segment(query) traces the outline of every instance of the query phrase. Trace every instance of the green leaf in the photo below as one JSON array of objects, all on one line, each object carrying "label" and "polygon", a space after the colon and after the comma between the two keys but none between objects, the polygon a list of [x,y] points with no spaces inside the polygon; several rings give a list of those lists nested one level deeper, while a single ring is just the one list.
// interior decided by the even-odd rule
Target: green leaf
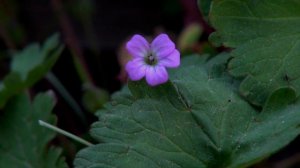
[{"label": "green leaf", "polygon": [[298,96],[300,91],[300,68],[299,64],[300,60],[300,5],[300,1],[296,0],[285,1],[281,0],[213,0],[210,16],[210,20],[216,31],[210,38],[215,44],[223,44],[228,47],[236,48],[231,54],[233,58],[228,65],[231,74],[236,77],[245,77],[240,86],[240,93],[244,96],[252,103],[256,105],[262,106],[270,94],[275,90],[282,87],[289,87],[294,88]]},{"label": "green leaf", "polygon": [[213,0],[199,0],[197,1],[198,5],[198,6],[205,19],[207,19],[209,14],[210,8],[212,1]]},{"label": "green leaf", "polygon": [[82,103],[86,109],[90,112],[95,113],[98,109],[102,108],[104,104],[108,102],[110,98],[109,93],[105,90],[101,88],[99,88],[91,84],[88,84],[88,83],[84,85],[84,91],[82,99]]},{"label": "green leaf", "polygon": [[53,96],[52,97],[49,91],[48,94],[39,94],[31,103],[28,95],[22,94],[13,98],[8,102],[0,116],[0,136],[1,134],[0,143],[0,167],[18,168],[22,167],[41,168],[63,168],[67,167],[63,157],[61,157],[61,149],[58,148],[48,147],[49,141],[55,137],[55,133],[44,128],[38,125],[38,121],[39,119],[47,121],[54,124],[56,119],[51,113],[55,103]]},{"label": "green leaf", "polygon": [[[195,47],[197,44],[200,38],[203,33],[203,29],[201,25],[197,23],[192,23],[194,24],[190,24],[184,28],[178,38],[178,47],[181,52],[182,53],[187,53],[192,52]],[[185,54],[181,54],[183,56],[185,56]]]},{"label": "green leaf", "polygon": [[35,43],[30,45],[20,52],[16,53],[13,58],[11,65],[11,72],[7,75],[5,77],[0,83],[0,108],[2,108],[5,104],[12,96],[21,92],[25,89],[31,86],[43,77],[49,71],[56,61],[62,51],[63,46],[59,44],[58,34],[55,34],[46,41],[42,47]]},{"label": "green leaf", "polygon": [[[262,112],[258,112],[239,96],[235,91],[235,84],[219,73],[210,76],[211,70],[207,70],[202,67],[215,67],[216,73],[225,64],[227,54],[222,54],[217,58],[211,59],[206,65],[200,64],[182,66],[170,73],[170,82],[156,87],[150,87],[143,81],[129,83],[129,91],[125,89],[114,96],[111,104],[107,104],[104,110],[98,111],[99,121],[92,125],[91,135],[99,142],[105,142],[86,148],[79,152],[74,162],[75,167],[79,168],[90,167],[109,168],[113,167],[132,168],[191,168],[214,167],[244,167],[264,158],[275,152],[292,140],[300,133],[300,102],[289,105],[290,100],[295,100],[295,92],[289,88],[283,88],[273,93]],[[188,61],[200,59],[198,57],[193,57]],[[275,103],[277,108],[272,108]],[[285,95],[285,99],[280,98]]]}]

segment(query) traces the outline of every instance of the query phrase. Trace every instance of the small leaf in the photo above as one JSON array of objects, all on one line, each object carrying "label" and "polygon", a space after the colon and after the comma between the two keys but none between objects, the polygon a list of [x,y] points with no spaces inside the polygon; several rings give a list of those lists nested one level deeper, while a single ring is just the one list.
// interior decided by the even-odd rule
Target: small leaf
[{"label": "small leaf", "polygon": [[98,109],[102,108],[105,103],[107,103],[110,97],[109,98],[109,93],[105,90],[97,87],[91,84],[85,84],[84,87],[84,91],[83,95],[82,102],[84,106],[88,111],[93,113],[97,111]]},{"label": "small leaf", "polygon": [[9,99],[9,98],[27,88],[30,87],[39,80],[49,71],[56,61],[62,51],[63,47],[62,45],[59,45],[58,35],[56,33],[46,41],[42,48],[37,44],[32,44],[30,45],[20,52],[16,53],[13,58],[11,65],[11,72],[7,75],[5,77],[0,83],[0,108],[2,108]]},{"label": "small leaf", "polygon": [[[200,64],[182,66],[170,73],[170,82],[156,87],[150,87],[143,81],[129,83],[129,91],[126,89],[114,96],[111,104],[105,105],[105,109],[98,112],[99,121],[92,125],[91,135],[99,142],[105,142],[84,149],[77,154],[74,164],[76,168],[95,167],[103,168],[112,167],[137,168],[189,168],[222,167],[244,167],[252,164],[270,155],[290,142],[299,134],[300,130],[298,126],[300,122],[300,101],[290,105],[290,101],[295,99],[295,94],[293,90],[284,88],[275,92],[271,96],[262,112],[257,111],[239,96],[234,89],[236,85],[226,74],[209,75],[210,70],[204,69],[203,67],[224,67],[227,55],[226,53],[212,59],[206,65]],[[287,101],[277,98],[284,95]],[[274,104],[280,104],[275,108],[269,108]],[[197,60],[197,56],[188,60]]]},{"label": "small leaf", "polygon": [[299,64],[300,60],[300,44],[299,40],[300,26],[300,1],[296,0],[283,1],[281,0],[226,0],[213,0],[210,16],[211,22],[216,31],[210,37],[213,42],[217,44],[223,44],[228,47],[237,48],[230,54],[233,58],[229,63],[228,67],[232,75],[236,77],[245,77],[240,86],[240,93],[244,96],[254,105],[263,106],[266,100],[274,90],[284,87],[294,88],[298,97],[300,90],[300,68]]},{"label": "small leaf", "polygon": [[53,97],[48,94],[41,94],[37,95],[31,104],[29,96],[22,94],[13,98],[8,102],[0,116],[0,134],[2,138],[0,138],[0,167],[18,168],[22,167],[43,168],[65,168],[67,166],[64,160],[61,156],[61,149],[52,147],[48,149],[48,143],[55,137],[55,133],[38,125],[38,120],[41,119],[49,122],[53,124],[55,123],[55,117],[51,113],[52,110],[55,103]]},{"label": "small leaf", "polygon": [[183,30],[178,38],[178,47],[181,52],[187,53],[192,51],[193,49],[197,44],[203,32],[203,29],[201,25],[197,23],[193,23],[184,28],[184,30]]}]

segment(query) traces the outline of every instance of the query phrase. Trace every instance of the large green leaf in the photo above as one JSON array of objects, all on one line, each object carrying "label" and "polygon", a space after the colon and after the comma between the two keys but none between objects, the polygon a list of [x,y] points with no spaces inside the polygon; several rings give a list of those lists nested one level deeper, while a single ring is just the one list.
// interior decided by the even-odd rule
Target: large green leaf
[{"label": "large green leaf", "polygon": [[63,168],[68,167],[61,156],[61,150],[53,147],[49,148],[48,145],[49,141],[55,137],[55,133],[42,127],[38,123],[39,119],[55,124],[55,117],[51,113],[55,102],[49,91],[49,94],[41,94],[35,97],[35,98],[31,104],[29,97],[24,94],[16,96],[8,102],[0,116],[0,167],[7,168]]},{"label": "large green leaf", "polygon": [[41,47],[36,43],[30,45],[20,52],[14,54],[13,59],[11,65],[11,72],[7,75],[5,77],[0,83],[0,108],[2,108],[9,99],[9,98],[27,88],[31,86],[43,77],[51,68],[54,64],[58,58],[61,52],[62,52],[63,46],[59,45],[59,41],[57,33],[55,34],[46,41],[42,47]]},{"label": "large green leaf", "polygon": [[[122,92],[115,95],[111,104],[107,104],[105,109],[98,112],[99,121],[92,125],[91,135],[99,142],[105,142],[84,149],[78,153],[74,163],[77,168],[91,167],[104,168],[118,167],[123,168],[191,168],[214,167],[243,167],[270,155],[291,141],[299,134],[300,112],[300,106],[299,102],[289,105],[287,103],[295,99],[295,92],[288,88],[283,88],[275,92],[269,99],[262,112],[258,112],[254,109],[235,92],[235,82],[222,74],[218,73],[225,61],[226,54],[222,54],[218,58],[210,60],[207,65],[197,64],[197,60],[202,58],[189,58],[195,65],[186,63],[180,68],[172,71],[169,82],[154,88],[146,85],[144,81],[129,83],[129,90],[125,88]],[[215,70],[204,70],[204,66],[210,67]]]},{"label": "large green leaf", "polygon": [[252,103],[256,105],[263,105],[269,95],[275,90],[282,87],[290,87],[295,89],[298,96],[300,92],[300,63],[300,1],[298,0],[215,0],[212,4],[210,16],[210,20],[216,31],[211,37],[212,41],[218,44],[223,44],[228,47],[237,48],[232,53],[233,58],[229,64],[230,73],[234,76],[239,77],[246,77],[240,86],[240,93],[244,96]]}]

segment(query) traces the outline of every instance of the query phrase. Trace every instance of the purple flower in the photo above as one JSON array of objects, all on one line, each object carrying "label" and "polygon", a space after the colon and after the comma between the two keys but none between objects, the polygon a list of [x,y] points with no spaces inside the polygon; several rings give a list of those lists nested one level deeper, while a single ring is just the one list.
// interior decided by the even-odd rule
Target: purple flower
[{"label": "purple flower", "polygon": [[126,70],[128,74],[130,79],[134,81],[137,81],[145,77],[148,84],[154,86],[167,82],[168,78],[168,73],[166,68],[177,68],[180,64],[180,55],[179,50],[175,49],[175,45],[166,34],[160,34],[149,44],[145,38],[140,35],[134,35],[131,39],[126,45],[128,52],[132,55],[133,59],[128,62],[126,66]]}]

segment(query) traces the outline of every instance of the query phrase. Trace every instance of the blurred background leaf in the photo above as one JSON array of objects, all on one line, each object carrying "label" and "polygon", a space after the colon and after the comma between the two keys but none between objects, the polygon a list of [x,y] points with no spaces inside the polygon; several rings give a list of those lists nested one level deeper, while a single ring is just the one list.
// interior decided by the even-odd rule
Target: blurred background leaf
[{"label": "blurred background leaf", "polygon": [[38,125],[38,120],[44,120],[54,124],[56,123],[56,117],[51,113],[55,103],[53,92],[49,92],[37,95],[32,102],[28,94],[22,93],[13,97],[7,104],[0,115],[0,136],[1,134],[0,143],[0,167],[18,168],[22,167],[43,168],[64,168],[68,167],[64,159],[61,155],[62,151],[61,148],[49,146],[50,141],[56,136],[54,132],[42,127]]},{"label": "blurred background leaf", "polygon": [[202,14],[207,21],[208,19],[208,18],[210,10],[211,4],[213,0],[197,0],[198,6]]},{"label": "blurred background leaf", "polygon": [[102,108],[103,108],[104,104],[108,102],[110,98],[109,94],[107,91],[89,84],[85,84],[84,87],[84,92],[82,100],[82,102],[84,106],[88,111],[93,113]]},{"label": "blurred background leaf", "polygon": [[0,107],[3,107],[8,100],[14,95],[17,94],[30,87],[39,80],[44,77],[46,73],[50,70],[55,63],[62,51],[63,46],[59,44],[58,34],[55,34],[46,41],[42,47],[39,46],[39,44],[32,44],[27,47],[21,51],[14,54],[13,59],[11,65],[11,72],[4,77],[0,84]]}]

